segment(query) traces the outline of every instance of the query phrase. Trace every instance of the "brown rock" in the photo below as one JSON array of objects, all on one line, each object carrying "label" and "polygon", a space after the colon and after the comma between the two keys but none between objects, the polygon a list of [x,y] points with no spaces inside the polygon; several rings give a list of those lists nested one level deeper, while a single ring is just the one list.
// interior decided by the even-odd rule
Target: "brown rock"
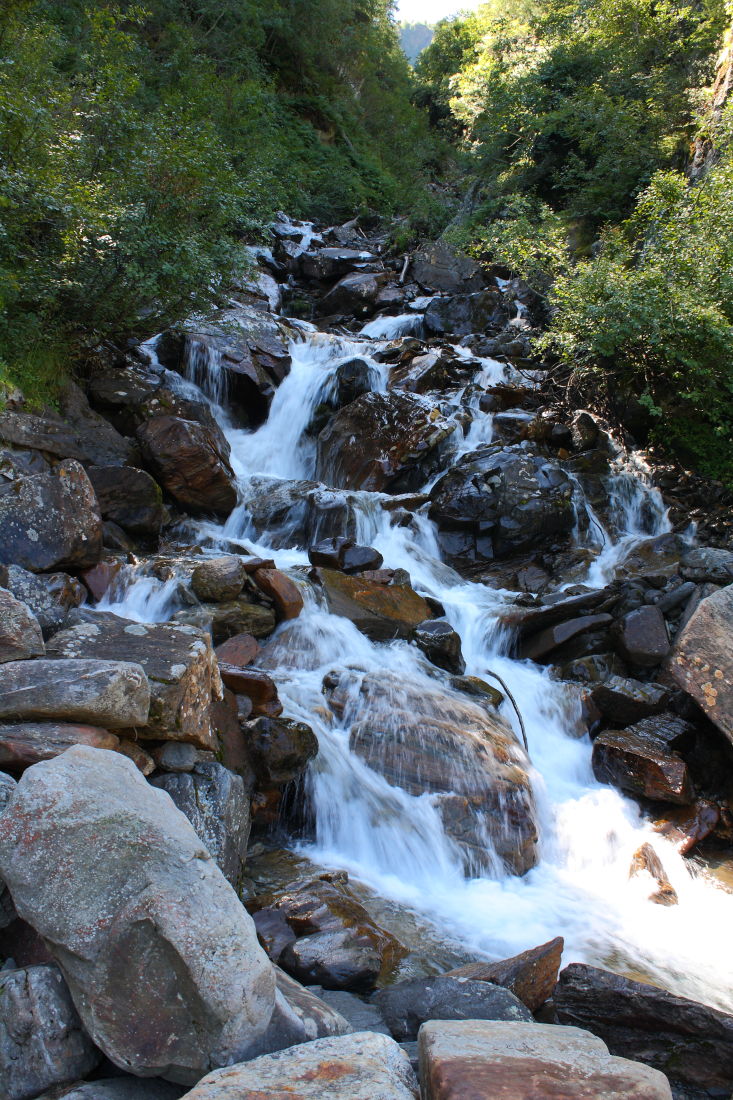
[{"label": "brown rock", "polygon": [[129,466],[92,466],[87,470],[96,494],[103,519],[114,522],[133,535],[156,538],[160,532],[164,516],[162,491],[153,478],[145,471]]},{"label": "brown rock", "polygon": [[242,590],[245,582],[246,574],[242,560],[233,554],[204,561],[195,568],[191,577],[191,585],[196,596],[202,601],[223,602],[235,600]]},{"label": "brown rock", "polygon": [[256,659],[260,651],[260,647],[257,641],[251,634],[241,634],[231,637],[215,649],[217,659],[222,663],[239,668],[245,668]]},{"label": "brown rock", "polygon": [[208,426],[171,416],[157,416],[140,426],[137,433],[144,456],[156,478],[177,502],[186,509],[197,512],[211,512],[228,515],[236,505],[237,497],[234,473],[229,463],[229,448]]},{"label": "brown rock", "polygon": [[656,801],[686,804],[693,800],[693,791],[686,763],[681,757],[651,737],[643,737],[631,730],[608,730],[601,733],[594,742],[592,762],[594,773],[599,782],[609,783],[629,793]]},{"label": "brown rock", "polygon": [[591,693],[594,702],[602,714],[610,721],[625,726],[650,716],[659,714],[668,709],[672,694],[671,690],[657,684],[646,684],[636,680],[613,675],[604,681],[595,685]]},{"label": "brown rock", "polygon": [[609,626],[613,620],[611,615],[603,613],[574,619],[549,627],[527,639],[520,648],[520,658],[540,661],[559,647],[577,637]]},{"label": "brown rock", "polygon": [[303,610],[304,602],[300,590],[293,580],[280,570],[274,569],[259,569],[253,573],[254,582],[260,590],[273,600],[280,620],[289,620],[297,618]]},{"label": "brown rock", "polygon": [[649,900],[654,903],[666,906],[676,905],[679,897],[668,879],[662,863],[654,849],[649,843],[645,843],[634,853],[629,872],[629,878],[633,878],[646,873],[653,879],[655,887],[648,895]]},{"label": "brown rock", "polygon": [[733,742],[733,585],[729,585],[702,600],[690,620],[678,636],[670,660],[670,670],[677,683],[692,696],[716,726]]},{"label": "brown rock", "polygon": [[0,664],[44,655],[45,649],[40,624],[26,604],[18,600],[4,588],[0,588]]},{"label": "brown rock", "polygon": [[671,841],[682,855],[687,855],[698,844],[714,831],[720,821],[720,810],[714,803],[701,799],[688,806],[668,810],[663,819],[655,822],[654,829]]},{"label": "brown rock", "polygon": [[246,750],[260,787],[283,786],[299,776],[318,752],[319,746],[317,738],[311,727],[304,723],[282,718],[259,717],[243,727]]},{"label": "brown rock", "polygon": [[665,619],[660,609],[652,605],[645,605],[626,615],[620,622],[617,643],[621,656],[633,665],[645,668],[658,666],[669,652],[670,644]]},{"label": "brown rock", "polygon": [[508,959],[491,963],[477,962],[449,971],[446,976],[457,977],[489,982],[509,989],[534,1013],[551,995],[557,980],[564,944],[563,937],[557,937],[547,943]]},{"label": "brown rock", "polygon": [[376,583],[362,575],[351,577],[334,570],[317,568],[315,574],[325,593],[329,611],[350,619],[360,631],[375,641],[386,641],[397,637],[408,638],[416,626],[434,617],[429,604],[408,585],[388,585]]},{"label": "brown rock", "polygon": [[122,738],[117,749],[119,753],[129,758],[146,778],[155,770],[156,764],[151,755],[136,742],[128,738]]},{"label": "brown rock", "polygon": [[257,638],[265,638],[272,634],[277,625],[275,613],[271,608],[252,602],[246,596],[235,600],[206,606],[212,616],[212,631],[214,643],[218,646],[235,636],[249,634]]},{"label": "brown rock", "polygon": [[282,706],[279,700],[276,684],[268,674],[259,670],[237,668],[220,662],[219,669],[223,684],[237,695],[243,695],[251,700],[253,707],[253,715],[258,716],[278,717],[282,712]]},{"label": "brown rock", "polygon": [[99,602],[107,592],[123,567],[120,562],[114,562],[104,561],[89,569],[82,572],[80,576],[90,595],[95,602]]},{"label": "brown rock", "polygon": [[120,739],[109,731],[86,725],[66,723],[45,723],[0,724],[0,767],[16,774],[42,760],[52,759],[76,744],[82,744],[101,749],[118,750],[120,746]]}]

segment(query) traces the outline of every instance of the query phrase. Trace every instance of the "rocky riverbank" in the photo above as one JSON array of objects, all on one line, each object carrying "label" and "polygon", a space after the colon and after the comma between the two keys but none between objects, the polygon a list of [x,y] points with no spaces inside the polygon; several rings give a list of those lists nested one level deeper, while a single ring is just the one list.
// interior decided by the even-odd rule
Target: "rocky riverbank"
[{"label": "rocky riverbank", "polygon": [[10,1100],[256,1097],[260,1095],[408,1098],[470,1096],[723,1097],[733,1089],[733,1014],[725,955],[733,897],[716,886],[704,861],[726,863],[733,840],[733,555],[720,514],[702,543],[675,495],[671,519],[652,470],[593,413],[560,405],[545,365],[532,356],[530,337],[542,324],[541,302],[507,271],[484,271],[440,244],[402,262],[354,223],[322,230],[281,219],[217,314],[128,349],[102,349],[84,388],[69,383],[57,411],[28,412],[19,394],[0,415],[0,1004],[0,1094]]}]

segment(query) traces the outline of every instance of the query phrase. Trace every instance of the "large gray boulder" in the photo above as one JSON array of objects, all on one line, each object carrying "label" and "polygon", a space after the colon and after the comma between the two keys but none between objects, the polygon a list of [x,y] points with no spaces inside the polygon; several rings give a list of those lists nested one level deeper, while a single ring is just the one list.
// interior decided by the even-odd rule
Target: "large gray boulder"
[{"label": "large gray boulder", "polygon": [[40,624],[26,604],[18,600],[5,588],[0,588],[0,664],[12,661],[27,659],[44,655],[45,649]]},{"label": "large gray boulder", "polygon": [[15,565],[10,565],[8,569],[7,589],[19,600],[29,607],[37,619],[46,638],[61,626],[71,610],[80,606],[88,597],[87,590],[79,580],[64,572],[36,574]]},{"label": "large gray boulder", "polygon": [[390,986],[376,994],[375,999],[393,1036],[400,1041],[416,1040],[421,1024],[431,1020],[498,1020],[524,1022],[533,1022],[532,1014],[513,993],[502,987],[485,982],[442,975],[435,977],[409,980]]},{"label": "large gray boulder", "polygon": [[218,763],[197,763],[190,773],[166,774],[153,780],[153,784],[168,793],[176,805],[187,817],[228,881],[236,886],[241,874],[250,831],[250,797],[242,777]]},{"label": "large gray boulder", "polygon": [[47,645],[48,656],[63,658],[94,658],[102,662],[118,658],[138,663],[145,671],[151,691],[149,715],[143,720],[129,725],[139,725],[138,734],[141,738],[190,742],[203,749],[216,751],[218,747],[211,721],[211,705],[223,695],[216,659],[209,634],[185,625],[163,624],[142,624],[111,615],[103,615],[93,622],[82,623],[56,634]]},{"label": "large gray boulder", "polygon": [[150,688],[146,674],[140,664],[115,660],[80,659],[76,660],[43,659],[11,662],[4,665],[0,687],[0,720],[33,720],[56,719],[115,729],[143,726],[147,723],[150,700]]},{"label": "large gray boulder", "polygon": [[274,970],[258,944],[253,922],[189,823],[166,794],[148,784],[127,757],[102,750],[78,747],[26,771],[0,823],[0,873],[10,888],[19,915],[43,937],[62,970],[86,1030],[112,1062],[129,1073],[192,1085],[213,1068],[348,1028],[343,1019],[326,1007],[315,1016],[277,987]]},{"label": "large gray boulder", "polygon": [[347,1036],[323,1039],[212,1073],[185,1096],[184,1100],[257,1100],[261,1097],[282,1098],[287,1096],[288,1100],[416,1100],[418,1092],[415,1076],[407,1056],[393,1040],[386,1036],[367,1032],[359,1032]]},{"label": "large gray boulder", "polygon": [[[16,919],[17,914],[8,890],[3,880],[0,878],[0,929],[5,928]],[[0,772],[0,815],[4,812],[16,788],[17,784],[15,780],[4,772]]]},{"label": "large gray boulder", "polygon": [[[177,1100],[182,1094],[182,1087],[160,1080],[141,1080],[130,1076],[82,1083],[63,1094],[63,1100]],[[45,1095],[38,1100],[59,1100],[56,1093]]]},{"label": "large gray boulder", "polygon": [[0,973],[0,1095],[5,1100],[29,1100],[51,1087],[71,1083],[92,1071],[102,1058],[85,1032],[61,974],[55,966],[34,966]]},{"label": "large gray boulder", "polygon": [[733,742],[733,585],[729,585],[702,600],[689,621],[677,637],[670,661],[670,672],[680,687],[690,694],[711,720],[729,739]]},{"label": "large gray boulder", "polygon": [[17,477],[3,487],[0,496],[0,562],[18,565],[33,572],[41,572],[69,568],[80,569],[97,564],[102,552],[102,521],[93,487],[83,467],[76,461],[64,461],[52,472]]}]

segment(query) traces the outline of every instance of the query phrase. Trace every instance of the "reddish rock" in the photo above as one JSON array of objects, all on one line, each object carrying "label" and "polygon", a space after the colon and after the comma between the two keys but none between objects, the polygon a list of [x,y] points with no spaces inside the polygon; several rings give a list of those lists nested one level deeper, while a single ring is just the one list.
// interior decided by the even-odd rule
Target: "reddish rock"
[{"label": "reddish rock", "polygon": [[661,861],[653,848],[649,843],[645,843],[634,853],[629,872],[629,879],[645,874],[651,876],[654,886],[647,899],[656,904],[667,906],[678,904],[678,896],[668,878]]},{"label": "reddish rock", "polygon": [[273,600],[277,609],[278,619],[283,620],[289,620],[297,618],[303,610],[304,604],[303,598],[297,585],[284,573],[276,569],[259,569],[253,573],[254,582],[260,590]]},{"label": "reddish rock", "polygon": [[128,757],[145,777],[151,775],[156,766],[155,762],[150,754],[140,745],[135,741],[128,738],[122,738],[117,749],[119,753]]},{"label": "reddish rock", "polygon": [[592,690],[592,697],[599,710],[608,720],[621,726],[625,726],[669,709],[672,691],[658,684],[646,683],[616,675],[612,675],[602,682],[595,685]]},{"label": "reddish rock", "polygon": [[434,616],[429,604],[408,585],[392,585],[376,583],[363,574],[351,577],[337,571],[319,568],[314,571],[325,593],[329,611],[350,619],[360,631],[375,641],[386,641],[397,637],[408,638],[415,627]]},{"label": "reddish rock", "polygon": [[40,723],[6,724],[0,726],[0,767],[18,773],[42,760],[52,759],[64,752],[73,745],[82,744],[101,749],[116,750],[120,747],[120,738],[109,731],[88,725],[57,722]]},{"label": "reddish rock", "polygon": [[689,621],[677,637],[670,663],[670,671],[679,686],[691,695],[717,727],[733,742],[733,585],[728,585],[702,600]]},{"label": "reddish rock", "polygon": [[219,669],[224,685],[237,695],[244,695],[252,701],[254,717],[264,716],[277,717],[282,713],[282,706],[279,700],[276,684],[268,674],[259,670],[237,668],[220,662]]},{"label": "reddish rock", "polygon": [[273,559],[264,559],[256,557],[241,558],[244,569],[247,574],[252,574],[259,569],[275,569],[275,563]]},{"label": "reddish rock", "polygon": [[237,497],[235,477],[229,462],[228,445],[209,426],[172,416],[156,416],[140,426],[137,432],[142,451],[156,478],[177,502],[186,509],[197,512],[211,512],[228,515],[236,505]]},{"label": "reddish rock", "polygon": [[608,783],[632,794],[657,801],[687,804],[693,800],[693,791],[686,763],[681,757],[652,738],[642,737],[630,730],[607,730],[600,734],[594,742],[592,762],[594,773],[599,782]]},{"label": "reddish rock", "polygon": [[250,634],[240,634],[230,638],[215,649],[216,658],[222,663],[242,669],[251,664],[256,658],[260,651],[259,642]]},{"label": "reddish rock", "polygon": [[686,855],[698,844],[714,831],[720,821],[720,810],[714,803],[701,799],[691,805],[668,810],[663,819],[655,822],[654,829],[671,841],[682,855]]},{"label": "reddish rock", "polygon": [[95,602],[99,602],[104,596],[121,570],[122,566],[120,562],[108,562],[104,561],[80,574],[81,579]]},{"label": "reddish rock", "polygon": [[557,980],[564,944],[563,937],[558,937],[542,945],[505,960],[494,962],[475,962],[450,971],[446,976],[466,978],[472,980],[485,981],[509,989],[534,1013],[551,995]]}]

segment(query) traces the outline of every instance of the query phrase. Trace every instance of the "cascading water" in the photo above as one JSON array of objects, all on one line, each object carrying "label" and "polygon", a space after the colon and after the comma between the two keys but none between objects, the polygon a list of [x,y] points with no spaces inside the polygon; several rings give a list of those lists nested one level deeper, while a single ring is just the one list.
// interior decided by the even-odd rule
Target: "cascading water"
[{"label": "cascading water", "polygon": [[[646,978],[693,998],[733,1010],[733,974],[725,962],[733,899],[644,822],[636,805],[592,777],[590,740],[580,728],[577,697],[538,666],[509,658],[510,638],[496,626],[499,613],[514,594],[463,580],[441,560],[436,530],[427,515],[418,513],[409,526],[394,526],[377,493],[353,493],[358,539],[379,549],[390,567],[407,569],[416,588],[440,601],[462,641],[467,673],[481,677],[499,673],[519,703],[528,734],[539,829],[540,863],[521,878],[494,869],[467,880],[459,845],[448,835],[434,794],[412,795],[376,772],[350,747],[349,714],[337,719],[324,711],[323,676],[335,673],[399,680],[426,694],[435,690],[436,674],[414,647],[404,642],[373,644],[346,619],[329,614],[314,591],[307,591],[306,608],[296,623],[286,624],[267,647],[264,662],[277,682],[287,715],[308,722],[317,732],[321,750],[309,776],[318,832],[307,853],[325,865],[344,867],[383,895],[430,916],[447,938],[491,957],[504,957],[562,934],[566,941],[566,959],[594,962]],[[350,344],[322,334],[309,334],[293,348],[293,368],[275,396],[267,423],[254,433],[233,429],[221,408],[212,407],[229,439],[244,501],[258,478],[301,479],[314,475],[314,443],[304,434],[340,362],[350,355],[369,355],[365,342]],[[587,544],[599,552],[586,583],[602,586],[633,545],[668,528],[661,502],[641,478],[626,470],[612,482],[610,529],[589,535]],[[210,522],[199,525],[199,535],[213,550],[243,547],[273,556],[282,568],[308,563],[304,547],[270,549],[271,532],[255,543],[242,506],[223,527]],[[644,842],[653,844],[679,897],[679,905],[667,908],[649,903],[644,875],[628,878],[632,853]],[[159,581],[155,603],[138,588],[151,578],[138,580],[123,603],[108,601],[107,608],[132,617],[157,616],[172,590]],[[471,445],[491,439],[491,418],[469,401],[471,424],[465,437]],[[361,335],[384,339],[401,330],[402,317],[372,324]],[[483,383],[500,380],[505,368],[493,361],[478,361],[477,374]],[[377,725],[389,717],[390,697],[370,701],[369,721]],[[377,386],[386,385],[384,369],[375,363]],[[512,709],[504,703],[504,717],[517,725]]]}]

